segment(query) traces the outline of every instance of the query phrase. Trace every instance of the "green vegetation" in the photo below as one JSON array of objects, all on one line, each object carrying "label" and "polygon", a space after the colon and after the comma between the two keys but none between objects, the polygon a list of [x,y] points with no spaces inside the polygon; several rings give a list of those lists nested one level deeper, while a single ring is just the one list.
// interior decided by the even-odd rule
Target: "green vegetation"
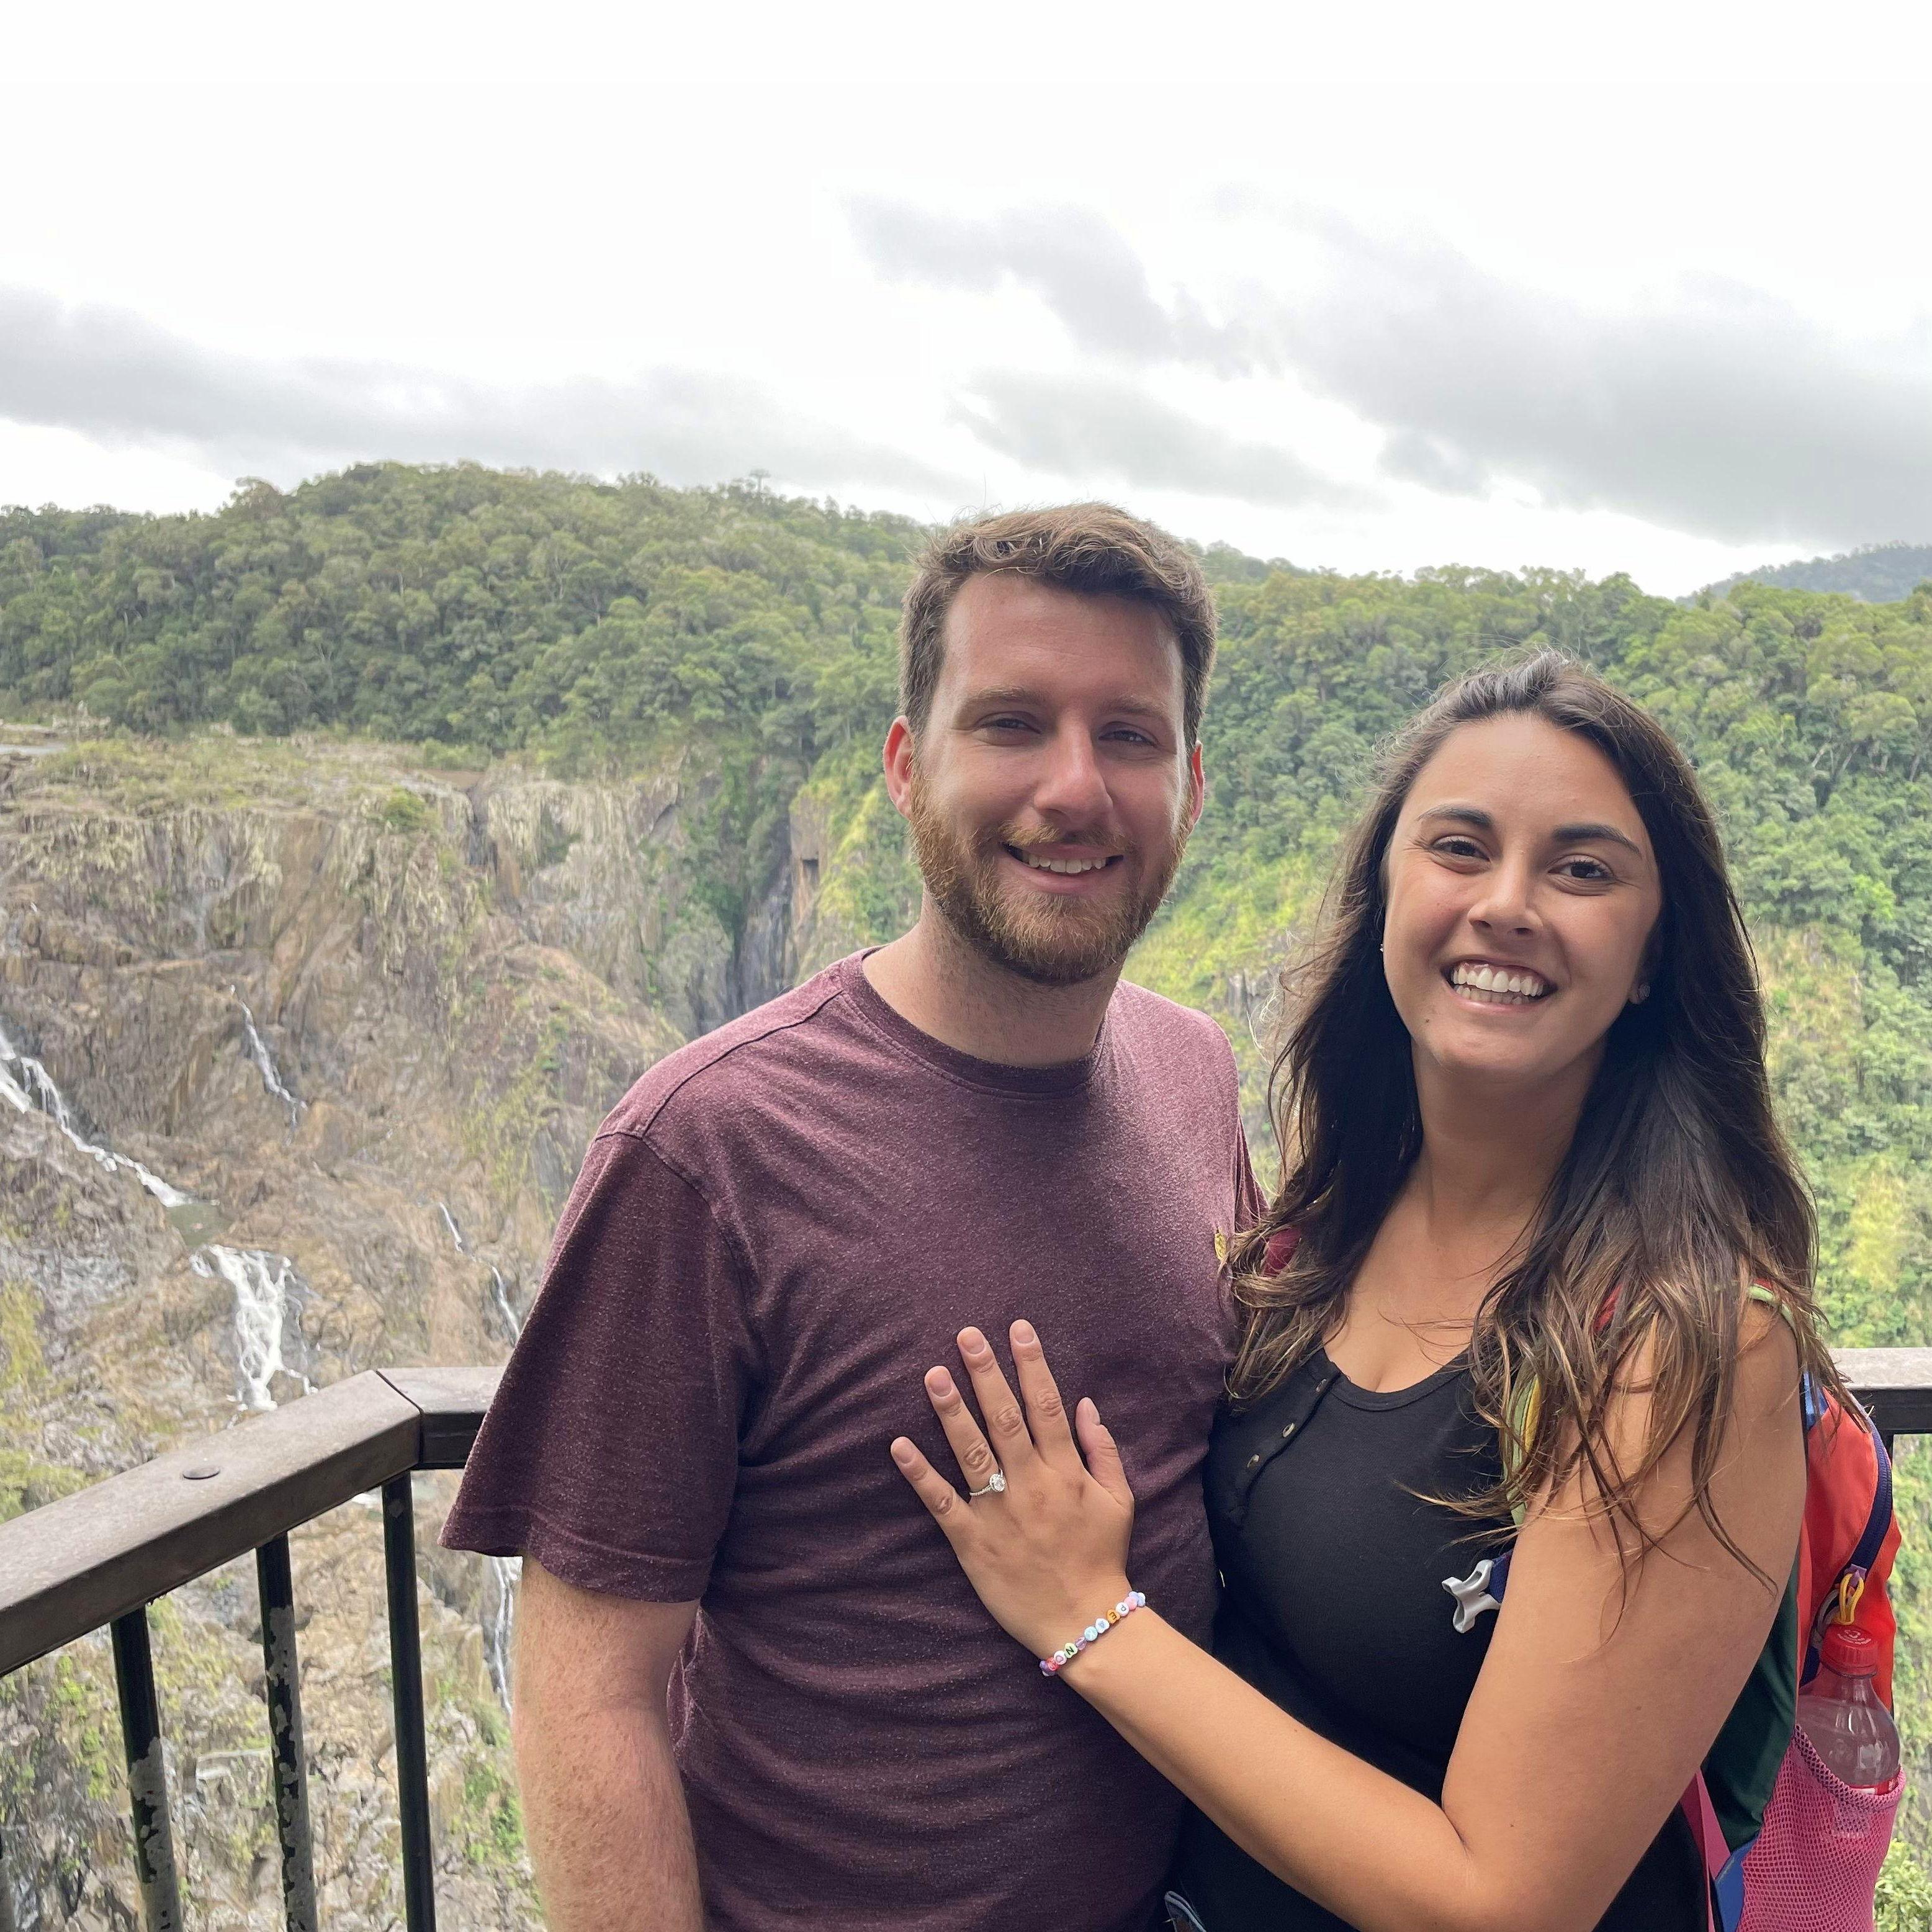
[{"label": "green vegetation", "polygon": [[1871,603],[1902,600],[1921,584],[1932,580],[1932,546],[1896,542],[1864,548],[1828,557],[1810,559],[1743,572],[1712,586],[1700,596],[1721,596],[1746,581],[1773,587],[1844,593]]},{"label": "green vegetation", "polygon": [[1932,1878],[1921,1857],[1902,1840],[1893,1845],[1880,1880],[1876,1897],[1876,1932],[1932,1932]]},{"label": "green vegetation", "polygon": [[[897,601],[920,531],[907,520],[772,497],[751,485],[680,492],[640,478],[611,485],[566,477],[386,464],[358,468],[284,494],[266,483],[247,484],[218,515],[140,518],[106,512],[0,512],[0,695],[27,712],[76,706],[114,728],[171,736],[213,724],[252,735],[319,730],[422,743],[443,769],[516,752],[572,776],[610,771],[695,748],[719,779],[699,827],[716,862],[702,874],[705,892],[727,926],[738,924],[771,879],[789,800],[821,754],[874,731],[891,711]],[[393,798],[378,814],[394,830],[415,829],[412,807]]]},{"label": "green vegetation", "polygon": [[[136,760],[160,791],[218,785],[228,758],[201,727],[283,736],[299,730],[418,741],[437,766],[510,754],[571,773],[679,765],[691,909],[736,940],[784,862],[790,814],[808,813],[820,836],[816,916],[840,940],[886,937],[914,903],[897,822],[877,784],[876,746],[892,708],[896,605],[920,532],[905,520],[772,496],[750,484],[683,492],[656,484],[383,464],[324,478],[286,494],[251,482],[217,515],[158,518],[17,510],[0,514],[0,701],[32,713],[86,709],[131,737],[124,753],[89,746],[68,756]],[[1264,1058],[1250,1035],[1289,937],[1304,927],[1375,744],[1453,674],[1510,647],[1551,643],[1597,666],[1655,709],[1694,754],[1721,812],[1771,990],[1780,1099],[1820,1191],[1828,1304],[1841,1339],[1879,1343],[1932,1337],[1932,585],[1892,604],[1749,584],[1688,608],[1646,596],[1626,579],[1439,569],[1406,579],[1304,572],[1216,547],[1203,556],[1223,606],[1224,645],[1204,736],[1214,794],[1172,902],[1136,961],[1140,977],[1229,1019],[1256,1106]],[[384,831],[415,837],[436,822],[428,800],[399,785],[368,800]],[[545,822],[537,861],[560,860],[569,835]]]}]

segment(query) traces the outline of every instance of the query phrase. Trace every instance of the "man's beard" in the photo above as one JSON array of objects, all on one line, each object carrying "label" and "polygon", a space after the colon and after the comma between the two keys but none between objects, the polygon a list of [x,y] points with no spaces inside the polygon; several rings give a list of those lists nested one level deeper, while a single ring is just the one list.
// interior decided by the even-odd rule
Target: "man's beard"
[{"label": "man's beard", "polygon": [[[911,774],[908,812],[916,863],[928,893],[951,927],[988,962],[1024,979],[1044,986],[1072,986],[1118,969],[1164,898],[1184,851],[1190,827],[1184,817],[1178,818],[1168,850],[1155,858],[1138,891],[1116,893],[1107,904],[1091,904],[1048,892],[1035,893],[1004,885],[1000,872],[1005,846],[1022,850],[1042,842],[1038,836],[1006,826],[983,833],[976,842],[962,838],[934,808],[916,769]],[[1130,866],[1138,855],[1130,850],[1120,862]]]}]

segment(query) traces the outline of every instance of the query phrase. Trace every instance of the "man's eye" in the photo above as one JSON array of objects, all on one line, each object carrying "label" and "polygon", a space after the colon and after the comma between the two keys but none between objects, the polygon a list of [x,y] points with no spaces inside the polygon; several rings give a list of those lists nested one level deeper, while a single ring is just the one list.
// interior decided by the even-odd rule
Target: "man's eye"
[{"label": "man's eye", "polygon": [[1001,716],[986,720],[982,728],[995,730],[1022,730],[1029,728],[1027,721],[1018,718]]},{"label": "man's eye", "polygon": [[1146,734],[1131,728],[1121,727],[1112,729],[1105,734],[1108,738],[1124,740],[1138,744],[1150,746],[1155,742]]}]

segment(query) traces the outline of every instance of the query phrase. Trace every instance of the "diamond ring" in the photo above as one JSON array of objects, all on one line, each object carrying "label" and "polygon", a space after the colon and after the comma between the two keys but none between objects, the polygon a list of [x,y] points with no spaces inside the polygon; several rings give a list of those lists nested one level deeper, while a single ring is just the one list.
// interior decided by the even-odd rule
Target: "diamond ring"
[{"label": "diamond ring", "polygon": [[985,1485],[978,1489],[968,1490],[968,1500],[975,1499],[989,1494],[1003,1494],[1006,1489],[1006,1481],[1003,1472],[996,1469]]}]

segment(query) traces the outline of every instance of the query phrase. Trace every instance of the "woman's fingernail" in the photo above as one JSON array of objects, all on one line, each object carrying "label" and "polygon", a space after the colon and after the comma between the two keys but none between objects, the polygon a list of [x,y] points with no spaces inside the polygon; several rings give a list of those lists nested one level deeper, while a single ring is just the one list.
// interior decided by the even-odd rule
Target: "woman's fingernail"
[{"label": "woman's fingernail", "polygon": [[1031,1324],[1023,1318],[1013,1322],[1010,1332],[1015,1341],[1024,1344],[1030,1345],[1036,1343],[1037,1337]]},{"label": "woman's fingernail", "polygon": [[949,1373],[942,1367],[935,1367],[928,1372],[925,1383],[932,1394],[943,1396],[953,1393],[953,1384]]},{"label": "woman's fingernail", "polygon": [[1077,1406],[1086,1419],[1096,1422],[1099,1419],[1097,1408],[1090,1398],[1083,1396]]},{"label": "woman's fingernail", "polygon": [[988,1345],[984,1336],[976,1328],[970,1327],[961,1330],[957,1339],[962,1352],[970,1354],[976,1354],[986,1351]]},{"label": "woman's fingernail", "polygon": [[902,1438],[894,1441],[890,1446],[890,1454],[895,1462],[903,1467],[910,1467],[915,1460],[916,1454],[914,1446],[908,1439]]}]

